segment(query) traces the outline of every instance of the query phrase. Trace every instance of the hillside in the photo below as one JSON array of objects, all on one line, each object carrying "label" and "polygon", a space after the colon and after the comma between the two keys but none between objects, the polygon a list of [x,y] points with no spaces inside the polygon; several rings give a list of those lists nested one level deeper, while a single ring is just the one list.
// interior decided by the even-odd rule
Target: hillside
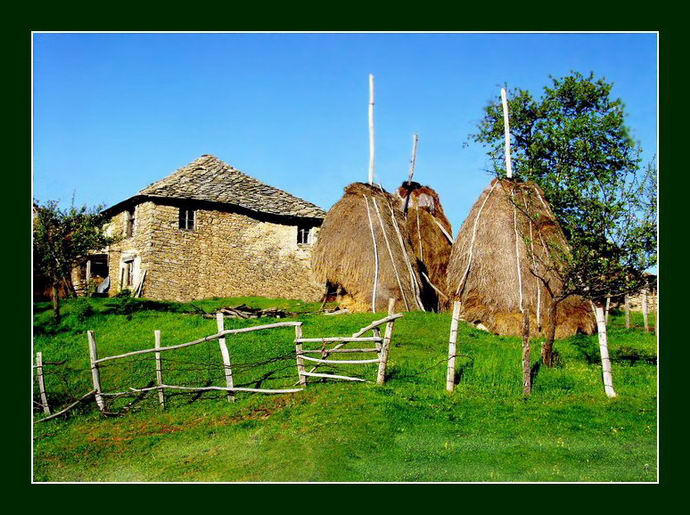
[{"label": "hillside", "polygon": [[[450,314],[407,313],[396,325],[387,385],[314,382],[302,393],[271,396],[238,393],[234,404],[227,401],[224,393],[168,394],[168,409],[160,411],[155,392],[130,404],[132,397],[117,399],[109,409],[120,416],[103,417],[92,403],[68,417],[34,425],[34,480],[39,481],[654,481],[656,477],[657,394],[656,337],[638,329],[624,329],[621,315],[611,317],[610,340],[618,399],[608,400],[603,393],[596,338],[580,336],[556,342],[560,365],[552,369],[535,367],[534,395],[524,400],[521,390],[520,340],[498,337],[461,324],[459,343],[460,386],[450,396],[444,390]],[[43,352],[45,361],[66,363],[45,368],[50,404],[56,408],[91,390],[86,330],[95,330],[101,357],[153,346],[153,330],[162,330],[163,345],[186,342],[215,332],[215,320],[202,317],[201,312],[245,303],[258,307],[280,307],[302,312],[318,311],[319,305],[272,299],[212,299],[190,305],[111,299],[67,301],[62,325],[54,327],[47,304],[35,305],[35,350]],[[236,385],[287,386],[297,381],[291,328],[231,337],[228,341],[233,358]],[[224,385],[217,342],[167,353],[164,369],[167,384]],[[156,376],[152,354],[104,367],[103,382],[106,392],[150,385]],[[332,315],[302,314],[305,337],[347,335],[385,314]],[[276,320],[228,320],[226,327],[239,327]],[[366,364],[353,372],[373,381],[375,366]],[[537,363],[539,341],[534,341],[533,360]]]}]

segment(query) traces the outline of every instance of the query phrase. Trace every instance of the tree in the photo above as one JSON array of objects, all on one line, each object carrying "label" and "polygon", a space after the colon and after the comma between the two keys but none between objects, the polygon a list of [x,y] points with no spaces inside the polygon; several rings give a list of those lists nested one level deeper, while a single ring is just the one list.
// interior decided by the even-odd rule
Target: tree
[{"label": "tree", "polygon": [[[643,272],[656,263],[656,175],[653,164],[643,170],[640,166],[640,147],[633,140],[625,123],[622,100],[611,98],[612,83],[574,72],[563,78],[552,78],[552,84],[544,89],[543,95],[536,100],[529,91],[514,89],[509,99],[510,127],[513,143],[513,174],[519,180],[534,181],[542,188],[567,238],[567,245],[548,242],[550,260],[541,260],[532,272],[541,279],[552,298],[552,308],[547,321],[547,337],[542,349],[544,365],[553,365],[552,352],[558,303],[572,295],[580,295],[592,301],[598,322],[606,298],[638,290],[644,282]],[[499,98],[487,106],[473,139],[487,146],[494,174],[504,177],[502,104]],[[602,361],[607,360],[605,327],[598,323]],[[604,365],[608,395],[614,396],[609,363]],[[551,284],[546,278],[555,274],[559,279],[557,285]]]},{"label": "tree", "polygon": [[33,245],[34,268],[50,281],[53,309],[56,320],[61,320],[59,288],[61,283],[70,281],[71,270],[82,262],[90,252],[101,249],[114,242],[113,238],[106,236],[103,229],[106,219],[100,212],[100,207],[90,209],[85,206],[78,208],[73,206],[68,209],[61,209],[56,201],[49,201],[43,204],[34,202]]}]

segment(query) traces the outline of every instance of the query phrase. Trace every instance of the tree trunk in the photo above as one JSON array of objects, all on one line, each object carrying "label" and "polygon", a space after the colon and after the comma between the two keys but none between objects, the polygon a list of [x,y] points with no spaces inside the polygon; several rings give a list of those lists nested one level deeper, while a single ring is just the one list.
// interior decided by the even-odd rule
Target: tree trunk
[{"label": "tree trunk", "polygon": [[612,375],[611,361],[609,356],[606,324],[605,319],[604,306],[599,302],[595,303],[592,303],[596,318],[601,359],[603,382],[606,395],[610,398],[616,397],[617,395],[614,389]]},{"label": "tree trunk", "polygon": [[553,349],[557,324],[557,302],[552,298],[547,314],[546,329],[546,338],[542,346],[542,360],[544,365],[548,367],[554,367]]},{"label": "tree trunk", "polygon": [[522,351],[523,373],[523,392],[525,396],[530,396],[532,388],[531,375],[531,359],[530,336],[530,328],[529,311],[525,309],[523,320],[523,342]]},{"label": "tree trunk", "polygon": [[60,307],[59,284],[53,284],[52,289],[52,303],[55,320],[59,323],[61,316]]}]

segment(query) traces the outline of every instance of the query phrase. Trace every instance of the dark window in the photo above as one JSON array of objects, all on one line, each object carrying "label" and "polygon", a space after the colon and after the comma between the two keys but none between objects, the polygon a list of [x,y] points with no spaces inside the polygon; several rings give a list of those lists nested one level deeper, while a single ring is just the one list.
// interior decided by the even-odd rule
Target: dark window
[{"label": "dark window", "polygon": [[135,209],[134,207],[126,211],[126,218],[125,237],[129,238],[133,236],[134,232],[135,218]]},{"label": "dark window", "polygon": [[312,242],[311,231],[311,227],[307,226],[297,226],[297,244],[311,244]]},{"label": "dark window", "polygon": [[195,211],[191,209],[180,208],[179,213],[179,228],[185,230],[195,230]]}]

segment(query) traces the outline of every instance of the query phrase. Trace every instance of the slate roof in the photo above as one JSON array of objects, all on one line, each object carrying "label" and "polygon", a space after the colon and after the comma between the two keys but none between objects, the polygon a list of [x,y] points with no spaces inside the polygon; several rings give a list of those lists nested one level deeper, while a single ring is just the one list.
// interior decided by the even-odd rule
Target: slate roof
[{"label": "slate roof", "polygon": [[319,206],[269,185],[238,170],[214,156],[205,154],[167,177],[152,184],[139,192],[136,197],[185,199],[216,202],[230,204],[254,211],[284,216],[311,218],[323,218],[326,213]]}]

